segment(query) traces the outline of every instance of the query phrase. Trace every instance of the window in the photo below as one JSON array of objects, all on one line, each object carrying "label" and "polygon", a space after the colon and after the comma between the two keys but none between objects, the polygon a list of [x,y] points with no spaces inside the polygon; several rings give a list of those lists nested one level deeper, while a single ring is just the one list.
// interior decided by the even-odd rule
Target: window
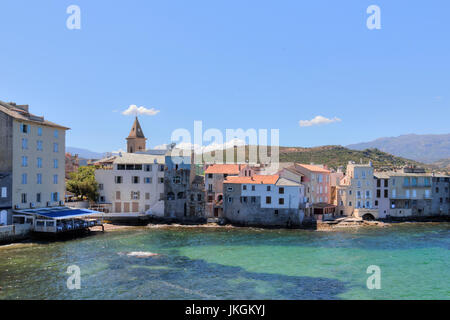
[{"label": "window", "polygon": [[104,186],[101,182],[99,185],[99,190],[103,190],[104,188]]},{"label": "window", "polygon": [[371,194],[369,190],[366,190],[366,198],[370,198],[371,196]]},{"label": "window", "polygon": [[245,185],[243,185],[243,190],[247,190],[247,186]]},{"label": "window", "polygon": [[256,197],[252,196],[251,199],[251,203],[256,203]]},{"label": "window", "polygon": [[233,202],[233,198],[232,197],[228,197],[228,202],[231,203]]},{"label": "window", "polygon": [[118,184],[122,184],[123,180],[122,176],[116,176],[115,179],[115,183]]},{"label": "window", "polygon": [[37,176],[37,184],[42,184],[42,174],[38,173]]},{"label": "window", "polygon": [[36,151],[43,151],[43,141],[39,140],[37,140],[36,145],[37,145],[36,149],[38,150]]},{"label": "window", "polygon": [[208,178],[211,179],[213,178],[213,174],[208,174]]},{"label": "window", "polygon": [[279,190],[279,194],[284,194],[284,187],[280,187]]},{"label": "window", "polygon": [[152,182],[152,177],[145,177],[144,179],[144,183],[147,184],[151,184]]},{"label": "window", "polygon": [[396,198],[396,189],[393,189],[392,192],[392,197],[395,198]]},{"label": "window", "polygon": [[231,192],[232,190],[233,192],[233,187],[227,187],[227,191]]},{"label": "window", "polygon": [[39,158],[38,156],[37,161],[37,168],[42,168],[42,158]]},{"label": "window", "polygon": [[279,214],[279,210],[275,209],[277,210],[274,210],[274,214],[277,215]]},{"label": "window", "polygon": [[211,202],[213,202],[213,196],[208,196],[208,200],[209,204]]},{"label": "window", "polygon": [[412,179],[412,186],[417,186],[417,179],[418,178],[414,177]]},{"label": "window", "polygon": [[120,191],[116,191],[116,200],[121,200],[121,192]]},{"label": "window", "polygon": [[430,178],[426,177],[424,180],[425,187],[426,186],[430,186]]},{"label": "window", "polygon": [[54,184],[58,184],[58,175],[56,174],[57,175],[53,175],[53,182]]},{"label": "window", "polygon": [[104,203],[105,201],[105,197],[104,196],[100,196],[100,202]]},{"label": "window", "polygon": [[406,190],[406,198],[409,198],[410,196],[410,190]]},{"label": "window", "polygon": [[145,165],[144,168],[144,170],[148,172],[152,171],[152,166],[150,165]]},{"label": "window", "polygon": [[26,156],[22,156],[22,167],[27,167],[28,165],[28,157]]},{"label": "window", "polygon": [[54,143],[53,146],[53,152],[58,152],[59,147],[58,143]]},{"label": "window", "polygon": [[256,186],[252,185],[252,191],[255,191],[255,187]]},{"label": "window", "polygon": [[58,159],[54,159],[53,162],[54,168],[58,168]]},{"label": "window", "polygon": [[426,198],[430,198],[430,193],[432,192],[428,189],[426,190],[425,191],[425,196]]},{"label": "window", "polygon": [[284,205],[284,198],[279,198],[279,203],[280,205]]},{"label": "window", "polygon": [[378,206],[379,202],[378,204],[378,200],[375,200],[375,206]]},{"label": "window", "polygon": [[272,197],[268,196],[266,198],[266,204],[271,204],[271,198]]},{"label": "window", "polygon": [[381,186],[381,180],[379,179],[377,179],[377,187],[380,188]]},{"label": "window", "polygon": [[409,186],[409,179],[410,178],[406,177],[404,179],[404,186]]},{"label": "window", "polygon": [[197,201],[202,201],[202,195],[201,194],[197,194]]},{"label": "window", "polygon": [[173,179],[173,183],[176,184],[180,184],[181,183],[181,179],[180,176],[175,176]]},{"label": "window", "polygon": [[148,200],[150,199],[150,193],[145,193],[145,199]]},{"label": "window", "polygon": [[59,134],[57,129],[55,129],[54,132],[54,138],[58,138],[58,136]]},{"label": "window", "polygon": [[139,177],[140,176],[133,176],[132,179],[132,183],[134,184],[138,184],[140,180]]},{"label": "window", "polygon": [[37,129],[37,134],[38,136],[42,136],[42,129],[43,128],[39,127]]},{"label": "window", "polygon": [[164,178],[159,178],[159,182],[158,180],[159,184],[163,184],[164,182]]},{"label": "window", "polygon": [[131,194],[131,199],[134,200],[139,200],[140,198],[140,192],[138,192],[132,191]]},{"label": "window", "polygon": [[27,195],[26,193],[22,193],[21,196],[21,203],[23,204],[27,203]]},{"label": "window", "polygon": [[352,202],[350,200],[349,202],[349,206],[351,207],[352,206]]},{"label": "window", "polygon": [[439,189],[440,188],[436,187],[436,193],[439,193]]},{"label": "window", "polygon": [[55,202],[59,201],[59,193],[57,192],[55,192],[51,194],[51,201]]},{"label": "window", "polygon": [[380,198],[381,196],[381,190],[379,189],[377,189],[377,198]]},{"label": "window", "polygon": [[267,191],[271,191],[271,186],[267,186]]},{"label": "window", "polygon": [[37,203],[41,203],[41,193],[37,193],[36,196],[36,201]]},{"label": "window", "polygon": [[20,127],[20,129],[22,133],[28,133],[28,128],[30,127],[26,124],[21,124]]},{"label": "window", "polygon": [[7,189],[6,187],[2,187],[1,190],[1,196],[2,198],[6,198],[7,196]]},{"label": "window", "polygon": [[163,172],[164,170],[164,165],[160,165],[160,171]]},{"label": "window", "polygon": [[370,201],[366,201],[366,208],[371,208],[371,204]]},{"label": "window", "polygon": [[384,187],[387,188],[388,186],[388,179],[384,179]]},{"label": "window", "polygon": [[28,148],[28,139],[24,138],[22,138],[22,148],[23,150],[27,150]]},{"label": "window", "polygon": [[27,174],[25,173],[23,174],[22,175],[22,184],[27,184]]},{"label": "window", "polygon": [[417,190],[414,189],[412,192],[412,197],[415,198],[417,197]]},{"label": "window", "polygon": [[212,184],[208,184],[208,191],[211,192],[213,191],[213,187]]}]

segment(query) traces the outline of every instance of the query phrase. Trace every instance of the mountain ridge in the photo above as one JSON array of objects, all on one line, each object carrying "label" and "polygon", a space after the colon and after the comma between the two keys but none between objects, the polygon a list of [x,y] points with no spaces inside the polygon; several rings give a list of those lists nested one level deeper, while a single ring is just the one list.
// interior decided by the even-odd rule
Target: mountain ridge
[{"label": "mountain ridge", "polygon": [[347,145],[347,148],[355,150],[362,150],[375,148],[382,151],[401,157],[429,164],[446,159],[450,159],[450,134],[427,134],[423,135],[413,134],[406,134],[394,137],[383,137],[371,141]]}]

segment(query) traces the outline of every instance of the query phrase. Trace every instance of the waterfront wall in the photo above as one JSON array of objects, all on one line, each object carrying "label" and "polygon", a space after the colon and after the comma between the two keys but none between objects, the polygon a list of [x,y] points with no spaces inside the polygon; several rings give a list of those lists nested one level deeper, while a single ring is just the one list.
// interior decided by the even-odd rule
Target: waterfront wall
[{"label": "waterfront wall", "polygon": [[10,225],[6,226],[0,226],[0,243],[4,242],[8,242],[16,240],[24,239],[24,238],[28,237],[29,234],[31,230],[31,225]]}]

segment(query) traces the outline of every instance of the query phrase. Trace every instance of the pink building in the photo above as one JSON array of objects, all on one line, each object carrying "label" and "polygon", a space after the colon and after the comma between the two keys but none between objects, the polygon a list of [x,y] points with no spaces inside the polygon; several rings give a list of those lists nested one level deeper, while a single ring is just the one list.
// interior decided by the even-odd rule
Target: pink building
[{"label": "pink building", "polygon": [[296,171],[297,171],[303,175],[302,182],[305,186],[305,195],[307,206],[305,213],[307,217],[313,217],[313,213],[317,220],[322,218],[324,214],[334,214],[335,207],[331,201],[331,172],[325,165],[301,164],[296,163],[294,166]]}]

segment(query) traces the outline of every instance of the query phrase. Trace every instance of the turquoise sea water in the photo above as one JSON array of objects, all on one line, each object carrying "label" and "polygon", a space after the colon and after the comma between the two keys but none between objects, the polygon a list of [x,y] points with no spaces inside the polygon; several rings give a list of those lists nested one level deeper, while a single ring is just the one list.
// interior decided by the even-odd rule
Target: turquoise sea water
[{"label": "turquoise sea water", "polygon": [[[138,228],[131,230],[110,232],[68,241],[34,244],[23,244],[0,247],[0,299],[450,299],[450,223],[435,224],[400,224],[385,228],[366,228],[352,231],[324,232],[297,230],[269,230],[234,228]],[[381,290],[367,290],[366,281],[369,276],[365,271],[370,264],[381,267]],[[78,265],[81,270],[81,290],[67,290],[66,281],[69,276],[66,272],[69,265]],[[159,253],[158,257],[140,258],[122,253],[140,251]]]}]

